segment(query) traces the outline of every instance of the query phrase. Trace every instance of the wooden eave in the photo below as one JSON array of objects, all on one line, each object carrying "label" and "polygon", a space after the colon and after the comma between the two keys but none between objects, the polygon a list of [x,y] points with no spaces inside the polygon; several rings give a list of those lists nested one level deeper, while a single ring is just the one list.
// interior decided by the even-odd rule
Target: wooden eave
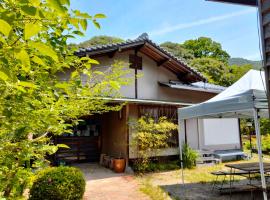
[{"label": "wooden eave", "polygon": [[156,62],[158,66],[161,66],[165,68],[175,74],[176,74],[179,79],[184,82],[189,82],[206,81],[206,79],[201,75],[197,72],[194,71],[188,66],[183,62],[183,63],[168,54],[147,41],[139,41],[128,44],[116,46],[114,45],[109,45],[105,48],[101,48],[93,49],[90,51],[81,52],[80,52],[75,55],[82,56],[89,56],[95,58],[107,55],[110,57],[116,52],[122,52],[130,50],[137,50],[137,51],[142,53],[150,58]]},{"label": "wooden eave", "polygon": [[257,0],[207,0],[205,1],[210,1],[224,3],[229,3],[242,5],[251,6],[257,6]]}]

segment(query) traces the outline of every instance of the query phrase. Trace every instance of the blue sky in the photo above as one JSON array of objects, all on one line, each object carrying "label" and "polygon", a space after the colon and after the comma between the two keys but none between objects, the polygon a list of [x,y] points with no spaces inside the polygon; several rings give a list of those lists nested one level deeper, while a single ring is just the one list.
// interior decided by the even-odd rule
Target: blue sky
[{"label": "blue sky", "polygon": [[257,25],[256,8],[210,2],[202,0],[138,0],[134,1],[130,0],[71,0],[71,8],[81,10],[90,14],[103,13],[108,17],[99,21],[102,27],[99,31],[91,24],[88,29],[85,37],[79,37],[69,42],[79,43],[86,40],[96,35],[106,35],[117,36],[126,39],[134,39],[142,33],[146,31],[154,42],[161,43],[167,41],[181,43],[186,40],[193,39],[203,36],[210,37],[216,41],[221,43],[224,49],[233,57],[241,57],[253,60],[260,60],[259,46],[259,42],[257,30]]}]

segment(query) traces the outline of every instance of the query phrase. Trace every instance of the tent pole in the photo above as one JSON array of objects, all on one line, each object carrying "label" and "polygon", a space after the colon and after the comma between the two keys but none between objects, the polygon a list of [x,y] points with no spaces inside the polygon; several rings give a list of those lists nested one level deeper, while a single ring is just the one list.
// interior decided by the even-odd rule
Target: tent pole
[{"label": "tent pole", "polygon": [[265,178],[264,171],[263,160],[262,156],[261,141],[260,124],[259,120],[258,111],[255,107],[254,109],[254,120],[256,135],[257,146],[259,159],[259,163],[261,179],[263,194],[264,200],[267,200],[267,191]]},{"label": "tent pole", "polygon": [[[181,121],[179,118],[178,123],[178,127],[179,125],[178,130],[179,146],[179,151],[180,149],[179,153],[180,153],[179,157],[180,156],[181,172],[182,183],[184,186],[184,178],[183,165],[182,150],[182,142],[181,137],[181,133],[180,129],[181,131],[181,126],[184,126],[184,124],[181,124],[182,119]],[[185,131],[187,130],[184,130],[184,127],[183,130]]]}]

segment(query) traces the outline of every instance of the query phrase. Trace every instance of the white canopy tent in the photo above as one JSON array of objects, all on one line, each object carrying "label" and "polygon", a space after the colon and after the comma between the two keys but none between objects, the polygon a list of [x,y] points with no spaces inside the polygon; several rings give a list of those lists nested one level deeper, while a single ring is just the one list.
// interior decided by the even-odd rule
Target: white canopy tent
[{"label": "white canopy tent", "polygon": [[[178,118],[180,127],[181,129],[181,122],[186,119],[197,118],[254,118],[258,151],[259,156],[260,170],[263,191],[264,199],[267,199],[266,189],[266,185],[264,173],[262,154],[261,145],[261,138],[260,129],[259,118],[268,116],[268,109],[267,98],[265,88],[265,84],[264,73],[256,70],[250,70],[239,80],[218,95],[207,101],[202,103],[187,107],[178,109]],[[181,142],[180,143],[180,154],[182,157],[182,151]],[[181,136],[179,134],[179,141],[181,141],[180,139]]]}]

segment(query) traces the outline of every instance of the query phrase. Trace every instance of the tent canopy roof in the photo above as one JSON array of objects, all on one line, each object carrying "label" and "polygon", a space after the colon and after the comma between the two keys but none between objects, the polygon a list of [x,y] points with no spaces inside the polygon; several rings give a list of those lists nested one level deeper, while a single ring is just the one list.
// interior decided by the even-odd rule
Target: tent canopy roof
[{"label": "tent canopy roof", "polygon": [[209,100],[205,102],[192,106],[178,109],[179,115],[179,119],[200,118],[248,118],[253,117],[253,112],[254,108],[257,108],[261,117],[267,116],[267,99],[265,89],[265,84],[264,73],[256,70],[250,70],[240,79],[221,93]]}]

